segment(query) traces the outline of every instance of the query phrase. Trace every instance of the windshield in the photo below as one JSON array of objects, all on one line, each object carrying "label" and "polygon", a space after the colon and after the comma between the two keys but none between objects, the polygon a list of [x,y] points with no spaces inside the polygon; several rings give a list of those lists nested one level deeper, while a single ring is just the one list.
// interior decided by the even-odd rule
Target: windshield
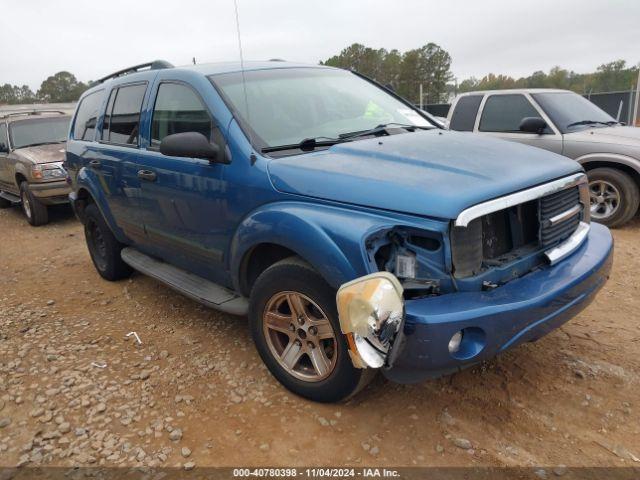
[{"label": "windshield", "polygon": [[254,71],[245,71],[246,95],[241,73],[221,74],[210,77],[242,124],[249,129],[253,141],[257,140],[261,147],[271,147],[297,144],[308,138],[336,138],[342,135],[372,129],[380,125],[389,123],[422,126],[432,126],[424,117],[380,88],[350,72],[340,70],[317,68],[285,68]]},{"label": "windshield", "polygon": [[603,124],[612,123],[617,123],[612,117],[588,100],[578,94],[571,92],[551,92],[547,93],[536,93],[532,95],[562,133],[566,133]]},{"label": "windshield", "polygon": [[17,149],[35,145],[50,143],[59,143],[65,141],[67,136],[70,121],[70,117],[65,116],[59,117],[51,117],[16,121],[10,124],[9,129],[11,141],[13,148]]}]

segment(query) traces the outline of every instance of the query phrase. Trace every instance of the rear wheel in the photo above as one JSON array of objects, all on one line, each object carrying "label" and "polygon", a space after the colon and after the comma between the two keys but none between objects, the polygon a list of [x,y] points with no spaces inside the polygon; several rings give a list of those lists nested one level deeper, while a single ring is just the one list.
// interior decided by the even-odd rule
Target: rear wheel
[{"label": "rear wheel", "polygon": [[256,281],[251,294],[249,316],[252,335],[260,355],[272,374],[287,388],[298,395],[320,402],[333,402],[343,400],[355,394],[373,378],[374,371],[355,368],[350,359],[345,339],[340,330],[335,298],[336,293],[313,268],[295,256],[275,264],[263,272]]},{"label": "rear wheel", "polygon": [[20,185],[20,193],[22,210],[26,217],[28,222],[33,226],[39,226],[48,223],[48,211],[47,206],[41,203],[31,192],[28,182],[24,181]]},{"label": "rear wheel", "polygon": [[593,220],[613,228],[621,226],[633,218],[638,210],[640,202],[640,194],[638,186],[634,180],[626,173],[617,169],[604,167],[588,171],[590,199],[591,205],[591,216]]},{"label": "rear wheel", "polygon": [[107,280],[114,281],[129,277],[132,272],[131,267],[123,261],[120,254],[125,245],[117,241],[111,230],[106,223],[101,213],[95,204],[91,203],[84,209],[84,225],[85,237],[89,252],[94,265],[99,274]]}]

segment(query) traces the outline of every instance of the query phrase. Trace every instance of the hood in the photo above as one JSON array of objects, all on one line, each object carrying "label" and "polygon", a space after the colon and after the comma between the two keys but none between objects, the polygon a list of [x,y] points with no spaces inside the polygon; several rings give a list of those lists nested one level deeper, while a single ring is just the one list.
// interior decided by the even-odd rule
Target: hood
[{"label": "hood", "polygon": [[62,162],[65,158],[65,146],[62,142],[58,144],[51,144],[28,147],[17,149],[12,153],[17,156],[23,158],[37,164],[44,164],[54,162]]},{"label": "hood", "polygon": [[425,216],[452,219],[456,218],[461,211],[473,205],[578,172],[583,170],[577,162],[541,149],[467,133],[437,130],[430,130],[338,144],[324,151],[271,160],[268,169],[274,187],[281,192],[328,200]]},{"label": "hood", "polygon": [[591,128],[577,132],[565,134],[565,138],[570,141],[609,144],[613,144],[619,146],[628,146],[640,148],[640,128],[628,126],[615,126],[611,127],[599,127]]}]

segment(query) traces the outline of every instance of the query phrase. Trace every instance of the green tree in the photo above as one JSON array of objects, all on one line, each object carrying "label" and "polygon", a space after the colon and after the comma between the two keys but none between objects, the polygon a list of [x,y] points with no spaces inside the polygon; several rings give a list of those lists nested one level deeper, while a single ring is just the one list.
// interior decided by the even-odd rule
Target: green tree
[{"label": "green tree", "polygon": [[55,74],[43,81],[37,95],[40,100],[47,103],[68,102],[76,101],[83,92],[87,89],[87,85],[78,81],[74,75],[69,72],[63,71]]},{"label": "green tree", "polygon": [[447,99],[447,84],[453,77],[450,70],[451,58],[449,54],[437,44],[429,43],[423,47],[405,52],[402,58],[398,83],[398,94],[418,104],[419,100],[420,85],[423,85],[423,103],[438,103]]},{"label": "green tree", "polygon": [[320,63],[325,65],[354,70],[372,78],[384,85],[390,85],[401,95],[413,102],[419,102],[419,85],[423,85],[425,102],[434,103],[445,100],[447,96],[447,83],[453,78],[450,71],[451,57],[446,51],[434,43],[430,43],[420,48],[401,54],[398,50],[374,49],[356,43],[344,49],[340,53]]}]

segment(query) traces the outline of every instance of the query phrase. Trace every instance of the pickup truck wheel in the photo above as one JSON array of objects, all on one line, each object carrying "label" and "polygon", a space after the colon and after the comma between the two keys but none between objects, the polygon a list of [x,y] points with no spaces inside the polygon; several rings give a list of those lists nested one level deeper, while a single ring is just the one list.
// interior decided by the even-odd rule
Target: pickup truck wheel
[{"label": "pickup truck wheel", "polygon": [[84,229],[86,241],[91,258],[96,269],[101,276],[107,280],[114,281],[126,278],[130,276],[132,272],[132,268],[121,259],[121,250],[126,246],[117,241],[111,230],[106,223],[101,213],[95,204],[91,203],[84,209]]},{"label": "pickup truck wheel", "polygon": [[20,193],[22,210],[26,217],[28,222],[33,226],[40,226],[48,223],[48,211],[47,206],[43,204],[31,193],[28,182],[24,181],[20,185]]},{"label": "pickup truck wheel", "polygon": [[335,297],[336,293],[313,268],[297,257],[291,257],[275,264],[263,272],[256,281],[251,293],[249,316],[251,331],[260,356],[271,372],[283,385],[294,393],[312,400],[322,402],[334,402],[346,399],[359,391],[372,379],[375,372],[355,368],[351,361],[344,336],[340,330]]},{"label": "pickup truck wheel", "polygon": [[588,171],[590,199],[591,203],[591,216],[593,220],[613,228],[621,226],[633,218],[638,210],[640,202],[640,193],[637,183],[627,174],[617,169],[604,167]]}]

